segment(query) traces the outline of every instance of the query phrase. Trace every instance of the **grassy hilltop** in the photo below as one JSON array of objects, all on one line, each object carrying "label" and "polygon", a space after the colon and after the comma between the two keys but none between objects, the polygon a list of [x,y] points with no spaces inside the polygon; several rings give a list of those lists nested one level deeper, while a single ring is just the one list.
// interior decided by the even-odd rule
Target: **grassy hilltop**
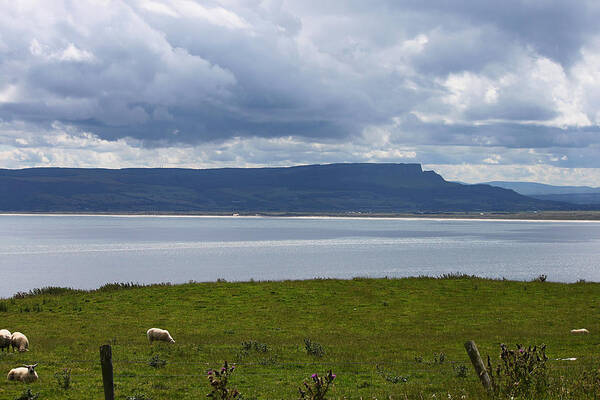
[{"label": "grassy hilltop", "polygon": [[[584,371],[596,367],[600,330],[600,284],[496,281],[464,277],[456,279],[411,278],[407,279],[372,279],[229,283],[225,282],[123,288],[116,284],[94,291],[50,290],[34,295],[0,301],[0,328],[24,332],[30,339],[30,352],[0,354],[0,372],[6,374],[9,369],[24,363],[38,363],[39,381],[29,386],[33,393],[40,393],[39,400],[62,399],[102,399],[99,345],[112,343],[117,399],[201,399],[209,392],[205,371],[221,366],[224,360],[238,364],[231,383],[248,399],[296,399],[301,382],[316,372],[323,375],[330,367],[337,376],[330,398],[377,399],[432,398],[482,398],[484,393],[472,369],[463,346],[466,340],[475,339],[483,356],[499,357],[499,343],[547,344],[552,387],[567,386]],[[177,343],[148,345],[144,332],[151,327],[168,328]],[[26,385],[8,381],[0,379],[0,399],[17,399]],[[59,387],[54,375],[66,368],[71,369],[71,387],[66,390]],[[304,338],[322,345],[323,357],[307,354]],[[577,336],[569,334],[570,328],[588,328],[591,335]],[[148,365],[153,357],[155,363],[167,362],[162,368]],[[467,377],[459,377],[462,364],[468,368]],[[554,361],[565,357],[577,357],[578,361]]]}]

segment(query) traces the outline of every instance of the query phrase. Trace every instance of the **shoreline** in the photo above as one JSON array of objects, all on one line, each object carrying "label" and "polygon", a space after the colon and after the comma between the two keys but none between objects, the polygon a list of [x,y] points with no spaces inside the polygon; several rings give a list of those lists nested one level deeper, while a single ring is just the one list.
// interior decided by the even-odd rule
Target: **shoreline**
[{"label": "shoreline", "polygon": [[306,219],[354,219],[393,220],[397,219],[412,220],[427,220],[440,221],[445,220],[468,221],[512,221],[535,222],[600,222],[600,211],[542,211],[540,212],[479,212],[418,213],[324,213],[320,214],[304,213],[272,213],[268,212],[254,213],[203,213],[159,212],[155,213],[135,212],[0,212],[0,216],[44,216],[67,217],[75,216],[88,217],[96,217],[100,216],[120,218],[158,218],[162,217],[169,218],[283,218]]}]

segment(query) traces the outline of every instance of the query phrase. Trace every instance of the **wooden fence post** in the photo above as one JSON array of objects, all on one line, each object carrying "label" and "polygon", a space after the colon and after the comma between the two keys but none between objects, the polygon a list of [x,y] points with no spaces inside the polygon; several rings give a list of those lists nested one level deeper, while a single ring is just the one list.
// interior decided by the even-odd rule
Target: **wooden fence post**
[{"label": "wooden fence post", "polygon": [[467,352],[470,358],[474,368],[483,386],[489,394],[493,391],[491,380],[488,374],[484,363],[481,357],[477,347],[474,341],[467,341],[464,345]]},{"label": "wooden fence post", "polygon": [[112,356],[111,345],[102,345],[100,348],[100,358],[102,370],[102,374],[103,384],[104,390],[105,400],[114,400],[114,390],[113,373]]}]

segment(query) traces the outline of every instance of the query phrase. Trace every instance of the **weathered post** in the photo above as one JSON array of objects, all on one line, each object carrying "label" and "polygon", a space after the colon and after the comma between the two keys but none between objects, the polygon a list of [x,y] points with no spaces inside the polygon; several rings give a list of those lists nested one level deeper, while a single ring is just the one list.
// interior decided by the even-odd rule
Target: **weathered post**
[{"label": "weathered post", "polygon": [[467,341],[464,345],[467,352],[470,358],[474,368],[482,384],[488,393],[491,393],[493,390],[491,381],[477,347],[474,341]]},{"label": "weathered post", "polygon": [[100,357],[102,372],[103,383],[105,398],[105,400],[114,400],[114,390],[113,373],[112,356],[111,345],[102,345],[100,348]]}]

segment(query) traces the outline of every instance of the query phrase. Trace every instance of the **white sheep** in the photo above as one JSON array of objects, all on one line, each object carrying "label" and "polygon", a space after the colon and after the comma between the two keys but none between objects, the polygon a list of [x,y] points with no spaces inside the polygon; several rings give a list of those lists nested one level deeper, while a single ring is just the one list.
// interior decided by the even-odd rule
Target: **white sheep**
[{"label": "white sheep", "polygon": [[4,351],[5,347],[8,351],[9,350],[11,342],[11,332],[5,329],[1,329],[0,332],[0,350]]},{"label": "white sheep", "polygon": [[587,329],[583,328],[579,329],[573,329],[569,332],[572,334],[589,334],[589,331]]},{"label": "white sheep", "polygon": [[11,336],[11,345],[14,352],[15,347],[19,352],[23,352],[28,351],[29,343],[27,337],[23,334],[19,332],[14,332]]},{"label": "white sheep", "polygon": [[165,330],[157,328],[150,328],[147,332],[147,336],[150,343],[154,341],[161,341],[171,343],[175,343],[175,341],[171,336],[167,330]]},{"label": "white sheep", "polygon": [[22,367],[15,368],[10,371],[7,376],[8,381],[18,381],[26,383],[30,383],[35,381],[38,379],[38,375],[35,369],[38,364],[32,365],[25,365]]}]

